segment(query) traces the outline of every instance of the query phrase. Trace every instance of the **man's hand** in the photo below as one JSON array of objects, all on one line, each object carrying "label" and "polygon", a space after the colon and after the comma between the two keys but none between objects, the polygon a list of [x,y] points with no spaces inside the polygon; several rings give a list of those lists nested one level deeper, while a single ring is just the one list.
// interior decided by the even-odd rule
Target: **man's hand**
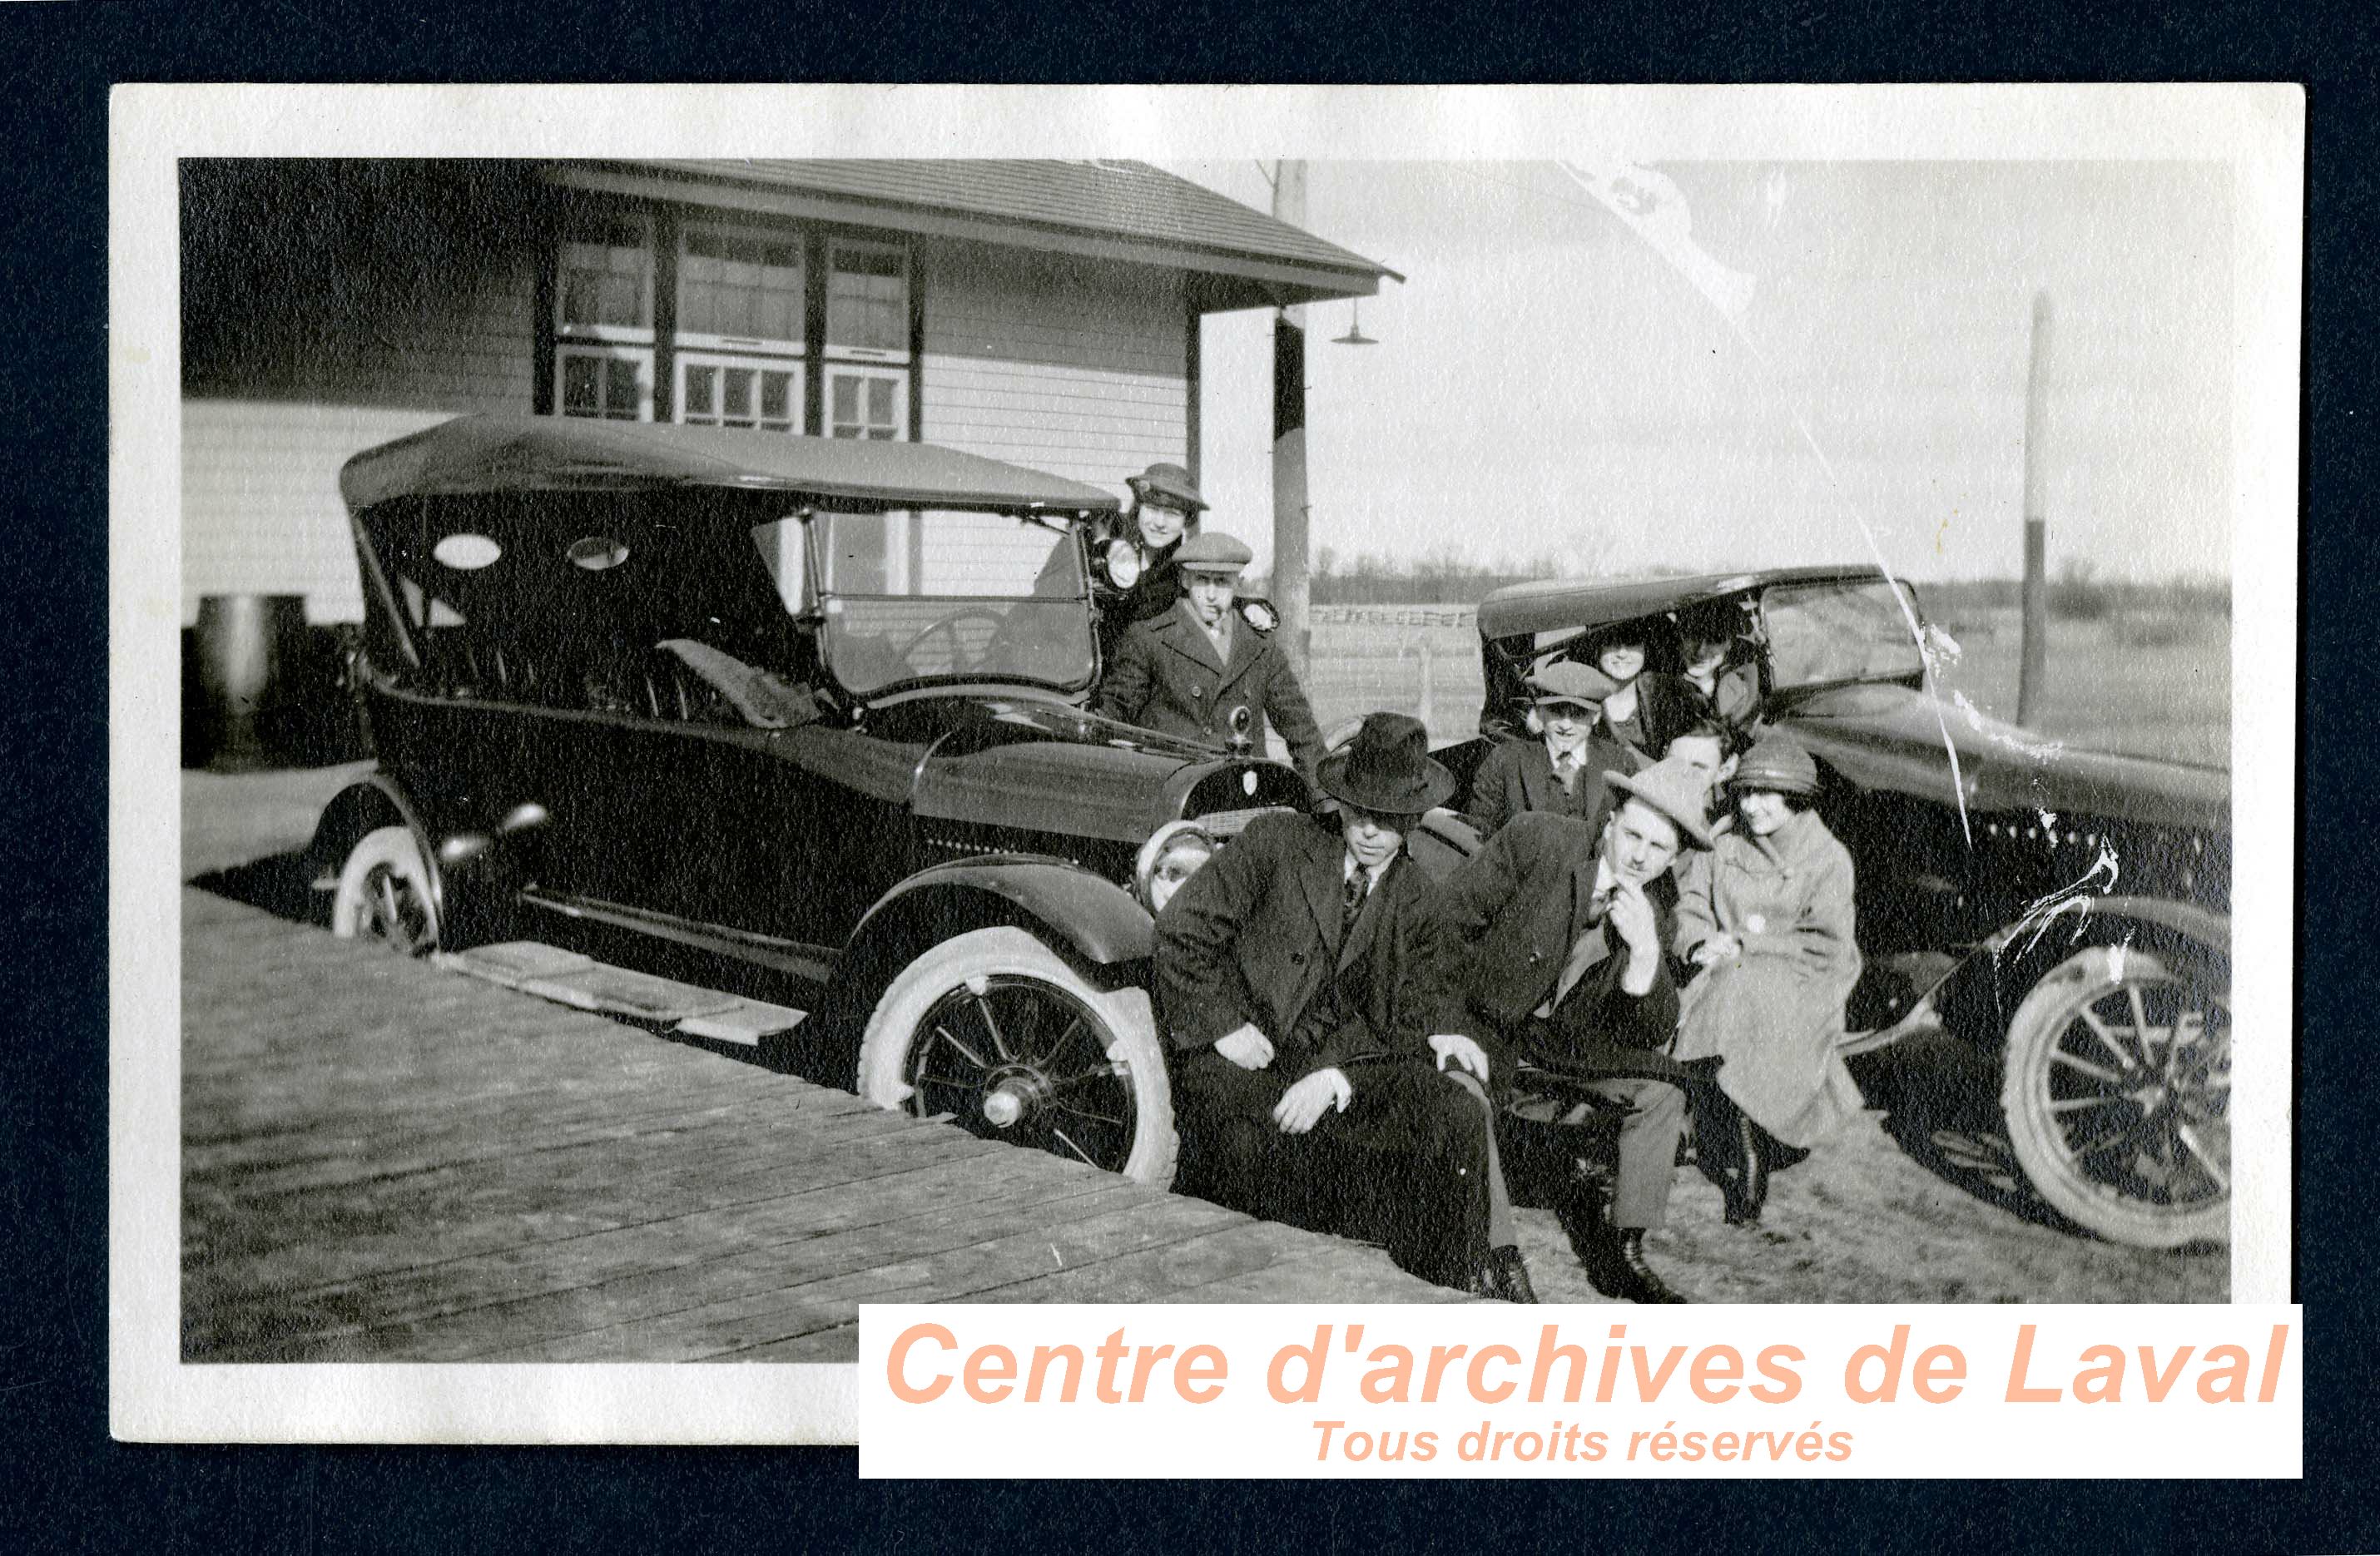
[{"label": "man's hand", "polygon": [[1435,1055],[1438,1068],[1443,1072],[1451,1064],[1469,1073],[1485,1084],[1489,1078],[1489,1064],[1484,1050],[1470,1037],[1460,1034],[1436,1034],[1427,1039],[1428,1045]]},{"label": "man's hand", "polygon": [[1734,935],[1718,932],[1696,946],[1690,958],[1695,965],[1706,967],[1719,961],[1736,958],[1742,954],[1742,943]]},{"label": "man's hand", "polygon": [[1640,998],[1648,992],[1659,976],[1663,958],[1657,917],[1639,882],[1621,881],[1612,893],[1606,922],[1626,946],[1627,961],[1621,977],[1620,991],[1627,996]]},{"label": "man's hand", "polygon": [[1333,1108],[1343,1112],[1352,1100],[1352,1087],[1342,1070],[1332,1067],[1313,1072],[1290,1087],[1273,1110],[1273,1115],[1281,1132],[1299,1136],[1311,1130],[1326,1112]]},{"label": "man's hand", "polygon": [[1657,916],[1640,883],[1624,880],[1618,882],[1611,895],[1607,920],[1635,959],[1657,958],[1660,954]]},{"label": "man's hand", "polygon": [[1269,1065],[1275,1056],[1275,1048],[1265,1034],[1253,1024],[1245,1024],[1218,1039],[1213,1046],[1220,1054],[1239,1067],[1249,1070],[1263,1069]]}]

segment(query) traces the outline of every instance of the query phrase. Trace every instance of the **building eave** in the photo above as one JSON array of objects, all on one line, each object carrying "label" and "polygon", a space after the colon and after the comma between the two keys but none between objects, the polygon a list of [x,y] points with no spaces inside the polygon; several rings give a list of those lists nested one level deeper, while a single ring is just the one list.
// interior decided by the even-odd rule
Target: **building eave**
[{"label": "building eave", "polygon": [[539,174],[550,185],[581,191],[999,245],[1181,271],[1198,279],[1192,290],[1193,306],[1203,313],[1377,296],[1381,277],[1402,281],[1401,274],[1368,262],[1343,266],[1243,252],[1227,247],[1093,232],[1059,224],[983,215],[912,203],[771,186],[652,164],[573,162],[544,164]]}]

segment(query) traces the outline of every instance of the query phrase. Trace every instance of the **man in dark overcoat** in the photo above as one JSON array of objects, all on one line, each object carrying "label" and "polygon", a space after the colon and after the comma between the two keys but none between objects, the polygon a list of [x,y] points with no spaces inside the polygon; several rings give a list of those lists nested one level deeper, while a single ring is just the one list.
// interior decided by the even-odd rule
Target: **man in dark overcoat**
[{"label": "man in dark overcoat", "polygon": [[1684,1121],[1684,1093],[1673,1081],[1653,1077],[1671,1068],[1659,1055],[1674,1039],[1680,1005],[1666,951],[1673,936],[1677,890],[1670,870],[1682,845],[1710,846],[1705,813],[1706,783],[1681,763],[1663,762],[1636,774],[1606,772],[1619,802],[1599,829],[1550,812],[1527,812],[1508,824],[1441,884],[1440,903],[1452,935],[1447,966],[1468,1008],[1468,1029],[1478,1037],[1507,1094],[1526,1087],[1529,1065],[1592,1078],[1591,1088],[1623,1111],[1613,1201],[1608,1220],[1597,1217],[1586,1268],[1600,1290],[1641,1302],[1682,1302],[1644,1259],[1643,1235],[1663,1222]]},{"label": "man in dark overcoat", "polygon": [[1528,736],[1497,742],[1476,771],[1465,812],[1485,835],[1491,835],[1516,816],[1526,811],[1552,811],[1598,826],[1611,794],[1602,776],[1607,770],[1633,771],[1638,764],[1634,754],[1602,733],[1598,718],[1602,699],[1618,689],[1618,683],[1593,666],[1566,660],[1552,664],[1529,679],[1534,699],[1526,727]]},{"label": "man in dark overcoat", "polygon": [[[1184,1145],[1184,1175],[1198,1191],[1273,1218],[1379,1235],[1400,1266],[1439,1283],[1533,1302],[1517,1246],[1490,1243],[1491,1122],[1477,1086],[1488,1074],[1483,1051],[1461,1031],[1458,992],[1439,966],[1444,923],[1430,878],[1403,850],[1403,833],[1455,787],[1451,774],[1427,756],[1425,727],[1402,714],[1372,713],[1347,748],[1319,764],[1318,784],[1341,803],[1335,818],[1287,813],[1259,817],[1177,890],[1157,918],[1157,994]],[[1447,1067],[1471,1072],[1469,1089]]]},{"label": "man in dark overcoat", "polygon": [[1217,746],[1241,746],[1261,755],[1268,727],[1278,727],[1298,770],[1311,781],[1324,749],[1323,738],[1286,655],[1270,638],[1271,617],[1250,602],[1235,605],[1235,581],[1253,555],[1244,543],[1210,529],[1183,540],[1174,559],[1184,580],[1184,596],[1171,610],[1133,626],[1123,635],[1088,710],[1098,714]]}]

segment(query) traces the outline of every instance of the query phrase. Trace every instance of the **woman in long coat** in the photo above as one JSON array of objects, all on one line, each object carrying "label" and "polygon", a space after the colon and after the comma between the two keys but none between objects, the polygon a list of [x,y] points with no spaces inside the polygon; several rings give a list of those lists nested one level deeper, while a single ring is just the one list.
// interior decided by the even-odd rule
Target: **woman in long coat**
[{"label": "woman in long coat", "polygon": [[1731,783],[1740,821],[1709,853],[1694,855],[1682,874],[1674,950],[1703,969],[1683,993],[1677,1058],[1722,1057],[1717,1081],[1728,1099],[1775,1138],[1798,1149],[1815,1145],[1864,1105],[1840,1055],[1845,1004],[1862,967],[1854,939],[1853,867],[1851,857],[1808,805],[1817,787],[1814,760],[1789,734],[1771,730],[1742,757]]}]

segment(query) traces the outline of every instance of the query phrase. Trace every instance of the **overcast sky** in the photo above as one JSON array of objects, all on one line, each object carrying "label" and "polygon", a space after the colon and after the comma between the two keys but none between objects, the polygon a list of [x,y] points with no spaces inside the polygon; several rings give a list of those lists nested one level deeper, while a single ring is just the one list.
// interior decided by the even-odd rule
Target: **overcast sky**
[{"label": "overcast sky", "polygon": [[[2104,577],[2218,577],[2228,571],[2230,197],[2228,169],[2212,164],[1659,163],[1689,201],[1695,243],[1757,284],[1739,334],[1661,258],[1551,163],[1318,163],[1310,164],[1306,227],[1408,276],[1360,305],[1370,348],[1330,345],[1350,323],[1344,301],[1309,309],[1308,422],[1313,545],[1412,557],[1446,550],[1477,560],[1555,558],[1562,573],[1869,560],[1863,518],[1894,569],[1916,578],[2015,575],[2020,569],[2028,332],[2034,293],[2051,298],[2046,444],[2050,569],[2081,558]],[[1203,485],[1221,526],[1269,556],[1270,314],[1210,315],[1203,332]],[[1171,163],[1172,170],[1261,210],[1271,197],[1257,163]]]}]

